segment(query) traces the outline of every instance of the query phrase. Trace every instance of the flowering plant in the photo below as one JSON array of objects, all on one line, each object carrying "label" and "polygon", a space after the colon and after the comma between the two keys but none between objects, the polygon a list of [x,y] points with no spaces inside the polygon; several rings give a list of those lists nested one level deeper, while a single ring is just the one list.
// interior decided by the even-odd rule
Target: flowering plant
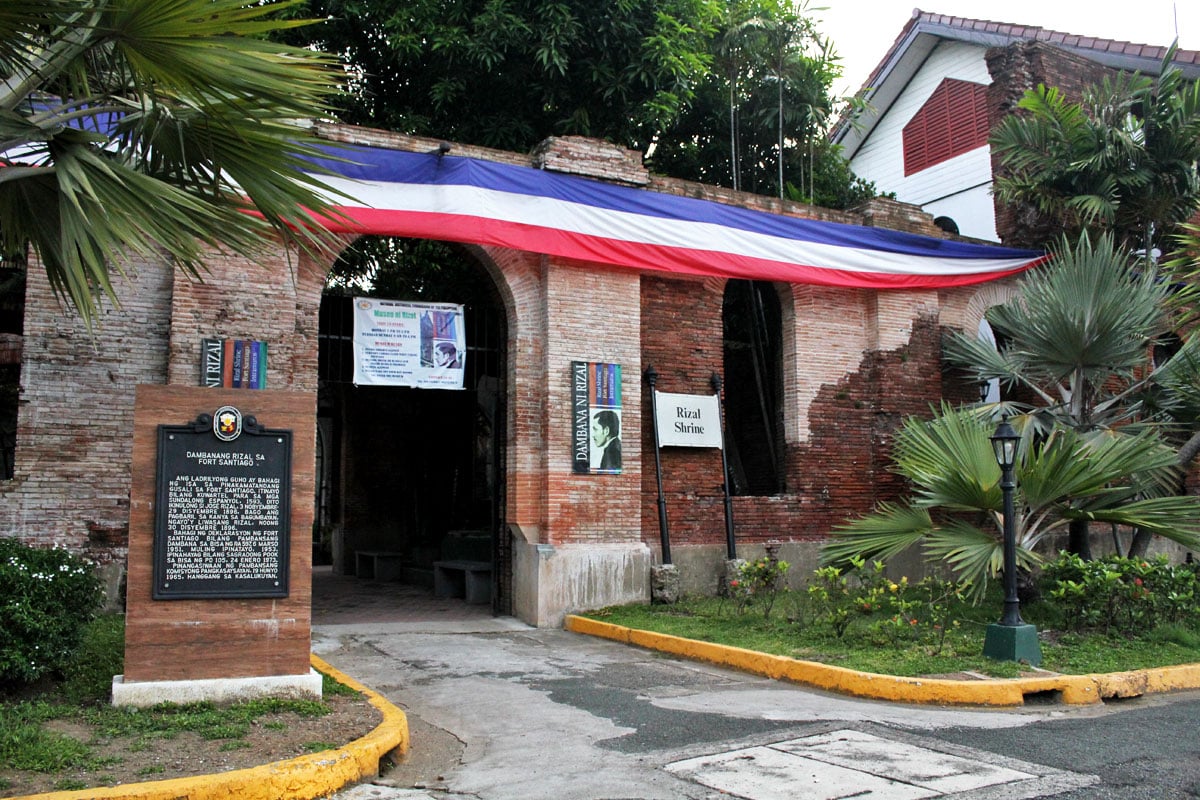
[{"label": "flowering plant", "polygon": [[765,618],[769,617],[779,590],[782,586],[787,572],[790,566],[787,562],[768,557],[741,562],[737,567],[737,577],[728,582],[729,593],[735,602],[737,613],[742,614],[747,606],[753,603],[761,607]]},{"label": "flowering plant", "polygon": [[886,566],[881,560],[868,564],[860,557],[853,557],[845,567],[827,566],[815,570],[808,588],[808,594],[815,621],[829,626],[840,639],[852,625],[882,644],[898,647],[923,644],[933,656],[941,652],[948,630],[960,624],[951,618],[951,609],[965,600],[969,592],[969,584],[929,577],[911,584],[906,576],[893,581],[886,575]]},{"label": "flowering plant", "polygon": [[0,684],[30,683],[62,667],[78,644],[85,624],[93,617],[101,599],[101,586],[89,562],[62,549],[34,548],[10,538],[0,538]]},{"label": "flowering plant", "polygon": [[1057,560],[1046,567],[1045,576],[1050,585],[1049,597],[1061,611],[1065,626],[1072,629],[1132,634],[1164,624],[1183,622],[1200,616],[1200,589],[1197,578],[1197,565],[1186,563],[1172,566],[1164,555],[1149,559],[1112,556],[1086,561],[1074,554],[1062,553]]}]

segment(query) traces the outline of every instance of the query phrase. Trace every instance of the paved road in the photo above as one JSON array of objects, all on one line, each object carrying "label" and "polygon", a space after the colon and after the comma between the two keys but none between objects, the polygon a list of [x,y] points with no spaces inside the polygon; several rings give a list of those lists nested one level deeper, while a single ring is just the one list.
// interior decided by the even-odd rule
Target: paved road
[{"label": "paved road", "polygon": [[338,800],[425,798],[501,800],[685,800],[730,797],[764,800],[953,798],[960,800],[1035,798],[1153,800],[1200,797],[1200,692],[1126,701],[1095,708],[1049,705],[1004,711],[909,706],[843,698],[558,630],[538,630],[504,618],[475,621],[315,626],[313,652],[388,697],[408,714],[414,744],[408,758],[377,782],[342,791]]}]

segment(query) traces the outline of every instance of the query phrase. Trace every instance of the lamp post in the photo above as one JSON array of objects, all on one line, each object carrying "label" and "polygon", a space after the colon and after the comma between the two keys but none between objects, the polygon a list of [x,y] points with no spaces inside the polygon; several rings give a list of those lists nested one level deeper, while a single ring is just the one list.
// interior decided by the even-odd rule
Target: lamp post
[{"label": "lamp post", "polygon": [[1001,469],[1000,487],[1003,495],[1003,536],[1004,608],[1000,622],[988,625],[985,636],[984,655],[999,660],[1024,661],[1034,666],[1041,664],[1041,654],[1035,626],[1024,622],[1020,615],[1017,582],[1015,515],[1014,491],[1016,487],[1014,472],[1020,437],[1005,417],[990,438],[996,460]]}]

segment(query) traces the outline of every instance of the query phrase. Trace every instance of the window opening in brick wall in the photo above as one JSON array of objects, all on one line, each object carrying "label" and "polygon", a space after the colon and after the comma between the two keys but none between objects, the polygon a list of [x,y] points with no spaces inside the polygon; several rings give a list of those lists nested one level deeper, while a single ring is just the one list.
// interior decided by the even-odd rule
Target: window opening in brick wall
[{"label": "window opening in brick wall", "polygon": [[1182,350],[1183,346],[1183,340],[1177,333],[1169,332],[1159,338],[1152,346],[1152,361],[1154,368],[1161,367]]},{"label": "window opening in brick wall", "polygon": [[948,216],[937,216],[933,221],[936,226],[943,231],[957,236],[960,232],[957,222],[952,218]]},{"label": "window opening in brick wall", "polygon": [[939,85],[921,108],[905,126],[902,133],[905,176],[910,175],[985,145],[988,138],[987,85],[946,78]]},{"label": "window opening in brick wall", "polygon": [[[322,433],[321,462],[327,475],[317,477],[326,494],[317,498],[318,529],[335,531],[343,544],[342,571],[353,575],[356,551],[400,552],[402,581],[432,587],[433,562],[443,560],[492,561],[494,612],[511,614],[511,553],[505,520],[505,408],[507,320],[496,286],[481,263],[464,248],[445,242],[364,236],[333,265],[322,300],[318,332],[318,426]],[[401,301],[463,303],[467,351],[463,390],[353,386],[352,298],[372,295]],[[314,554],[314,559],[336,560],[331,552]]]},{"label": "window opening in brick wall", "polygon": [[0,352],[3,356],[0,360],[0,480],[11,480],[15,474],[15,449],[18,418],[21,367],[20,356],[22,351],[26,261],[24,253],[0,259]]},{"label": "window opening in brick wall", "polygon": [[727,438],[726,442],[731,494],[762,496],[782,493],[785,489],[783,464],[784,448],[782,405],[782,332],[780,303],[774,286],[766,282],[732,280],[727,283],[723,301],[724,385]]}]

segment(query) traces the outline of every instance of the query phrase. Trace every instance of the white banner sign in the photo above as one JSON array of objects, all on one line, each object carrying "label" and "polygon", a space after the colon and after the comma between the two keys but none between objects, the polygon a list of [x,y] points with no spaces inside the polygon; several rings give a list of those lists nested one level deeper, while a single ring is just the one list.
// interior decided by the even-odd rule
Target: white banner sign
[{"label": "white banner sign", "polygon": [[723,444],[718,397],[714,395],[689,395],[660,392],[656,390],[656,423],[660,446],[670,446],[712,448],[721,448]]},{"label": "white banner sign", "polygon": [[354,384],[359,385],[402,386],[426,388],[463,389],[466,349],[462,305],[406,302],[373,298],[355,298],[353,343],[354,365]]}]

